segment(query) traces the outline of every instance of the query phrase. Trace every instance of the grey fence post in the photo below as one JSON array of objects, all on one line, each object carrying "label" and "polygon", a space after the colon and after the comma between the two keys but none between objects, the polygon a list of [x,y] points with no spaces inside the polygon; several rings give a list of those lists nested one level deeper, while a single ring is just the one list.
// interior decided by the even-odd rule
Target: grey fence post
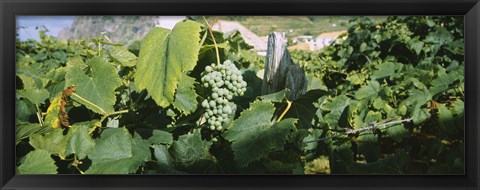
[{"label": "grey fence post", "polygon": [[304,69],[300,68],[298,64],[294,63],[290,56],[286,46],[285,37],[284,35],[278,32],[272,32],[268,37],[268,43],[266,56],[265,69],[262,86],[262,95],[273,93],[283,90],[287,87],[291,92],[288,97],[289,100],[295,100],[299,96],[306,93],[308,83],[306,78]]}]

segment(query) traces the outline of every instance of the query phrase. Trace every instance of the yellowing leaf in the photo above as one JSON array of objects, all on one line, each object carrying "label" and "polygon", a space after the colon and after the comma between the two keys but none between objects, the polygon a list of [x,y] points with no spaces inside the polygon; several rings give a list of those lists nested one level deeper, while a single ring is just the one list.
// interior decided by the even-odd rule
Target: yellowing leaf
[{"label": "yellowing leaf", "polygon": [[61,125],[60,120],[59,114],[60,112],[60,104],[62,93],[59,93],[58,95],[54,97],[51,101],[51,103],[47,110],[45,120],[45,124],[48,126],[55,128],[60,128]]}]

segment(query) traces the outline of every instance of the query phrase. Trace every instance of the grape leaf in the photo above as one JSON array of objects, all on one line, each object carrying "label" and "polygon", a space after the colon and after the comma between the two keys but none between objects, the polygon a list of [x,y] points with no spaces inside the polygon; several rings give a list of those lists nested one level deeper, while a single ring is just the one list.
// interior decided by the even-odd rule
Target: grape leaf
[{"label": "grape leaf", "polygon": [[149,139],[148,139],[151,144],[167,144],[169,145],[173,143],[173,138],[172,134],[164,131],[158,130],[153,130],[152,135]]},{"label": "grape leaf", "polygon": [[368,98],[375,98],[381,90],[379,82],[375,80],[373,80],[366,83],[369,85],[363,86],[355,93],[355,98],[358,100],[360,100]]},{"label": "grape leaf", "polygon": [[114,60],[118,62],[124,66],[131,67],[135,66],[136,64],[137,57],[126,49],[121,47],[114,47],[108,51],[110,55]]},{"label": "grape leaf", "polygon": [[25,159],[22,164],[18,167],[18,173],[21,174],[57,174],[57,166],[55,165],[55,161],[49,156],[51,156],[49,152],[45,150],[33,150],[26,155]]},{"label": "grape leaf", "polygon": [[45,89],[29,88],[24,88],[26,89],[18,90],[17,89],[17,94],[18,94],[27,99],[34,104],[43,104],[45,101],[49,96],[49,92]]},{"label": "grape leaf", "polygon": [[74,125],[70,128],[79,128],[74,132],[69,140],[68,139],[66,150],[66,155],[75,154],[77,157],[77,159],[84,159],[87,155],[93,148],[95,145],[95,143],[89,135],[88,133],[89,127],[85,125],[77,126],[79,125]]},{"label": "grape leaf", "polygon": [[446,74],[444,69],[441,69],[438,74],[438,77],[433,80],[432,81],[432,86],[430,89],[432,96],[434,96],[451,88],[448,86],[453,83],[456,79],[455,77]]},{"label": "grape leaf", "polygon": [[345,112],[347,107],[353,103],[352,99],[351,99],[344,95],[340,95],[340,96],[335,97],[334,96],[333,101],[324,103],[320,107],[321,109],[327,111],[331,111],[325,115],[323,119],[331,129],[335,129],[339,127],[346,127],[345,125],[341,125],[345,121],[341,119],[342,114],[348,112]]},{"label": "grape leaf", "polygon": [[87,67],[85,71],[81,65],[69,65],[67,68],[65,88],[75,85],[76,87],[76,94],[96,105],[94,106],[72,95],[72,99],[81,103],[91,110],[101,114],[110,113],[114,111],[113,104],[114,106],[116,100],[115,91],[122,83],[116,71],[115,67],[99,57],[94,57],[86,62]]},{"label": "grape leaf", "polygon": [[96,145],[93,151],[88,155],[91,160],[95,162],[96,161],[108,161],[115,160],[132,157],[132,153],[131,136],[126,129],[122,128],[110,128],[103,131],[100,137],[96,142]]},{"label": "grape leaf", "polygon": [[170,154],[166,145],[155,144],[157,145],[153,145],[154,153],[154,155],[156,159],[159,166],[157,170],[161,173],[170,174],[186,174],[184,173],[179,171],[175,169],[174,170],[175,164],[175,160]]},{"label": "grape leaf", "polygon": [[418,125],[424,122],[428,119],[429,119],[431,115],[428,110],[424,108],[420,108],[419,106],[416,106],[411,113],[411,115],[410,115],[412,119],[414,124],[417,125]]},{"label": "grape leaf", "polygon": [[290,91],[288,88],[285,88],[284,90],[277,92],[264,95],[258,97],[262,100],[265,101],[277,102],[281,102],[285,99],[286,99],[287,94],[291,92]]},{"label": "grape leaf", "polygon": [[398,125],[389,126],[386,128],[385,133],[391,138],[397,142],[401,142],[403,138],[407,137],[409,134],[409,130],[405,128],[403,124],[396,124]]},{"label": "grape leaf", "polygon": [[386,62],[381,64],[376,66],[376,67],[378,70],[373,71],[372,75],[371,76],[372,79],[380,79],[386,77],[391,76],[395,74],[395,64],[391,62]]},{"label": "grape leaf", "polygon": [[196,99],[197,95],[194,90],[195,79],[184,74],[181,78],[181,82],[178,87],[177,92],[176,90],[175,100],[172,104],[181,111],[182,111],[186,114],[190,114],[191,113],[197,109],[197,105],[198,103]]},{"label": "grape leaf", "polygon": [[17,97],[15,104],[15,113],[16,119],[23,121],[27,121],[31,115],[35,113],[36,111],[36,109],[34,105],[30,102],[28,100],[20,99]]},{"label": "grape leaf", "polygon": [[48,80],[43,78],[32,76],[31,76],[24,74],[17,74],[17,75],[22,81],[23,85],[23,89],[19,90],[17,90],[17,94],[18,94],[27,99],[32,103],[35,104],[43,104],[45,100],[50,96],[49,92],[45,89],[44,88]]},{"label": "grape leaf", "polygon": [[103,131],[100,138],[95,141],[96,145],[92,151],[88,156],[92,161],[92,166],[85,172],[88,174],[126,174],[135,172],[141,164],[151,159],[151,155],[149,147],[151,143],[138,137],[132,139],[127,129],[123,128],[110,128]]},{"label": "grape leaf", "polygon": [[63,129],[57,128],[51,132],[44,135],[44,136],[40,134],[34,134],[30,136],[30,140],[29,141],[30,145],[36,149],[42,149],[47,151],[53,154],[58,155],[61,159],[65,159],[66,155],[65,153],[66,151],[66,146],[69,139],[72,133],[68,133],[67,135],[63,135]]},{"label": "grape leaf", "polygon": [[205,162],[209,163],[215,160],[213,156],[209,151],[210,147],[213,143],[210,141],[205,141],[201,139],[201,135],[199,130],[194,130],[194,132],[183,135],[179,137],[177,141],[174,141],[171,147],[171,152],[177,163],[181,166],[188,168],[193,167],[197,167]]},{"label": "grape leaf", "polygon": [[321,97],[327,94],[329,92],[324,90],[318,89],[314,89],[316,90],[311,90],[302,95],[301,95],[296,99],[293,101],[291,107],[285,116],[285,118],[298,118],[299,120],[299,125],[303,126],[305,128],[310,128],[311,126],[312,121],[315,115],[317,107],[316,109],[312,102],[315,102]]},{"label": "grape leaf", "polygon": [[241,167],[246,167],[248,164],[265,156],[270,152],[283,149],[283,147],[290,132],[295,126],[297,119],[285,119],[279,122],[271,122],[275,108],[271,102],[260,102],[262,101],[252,103],[249,109],[242,112],[240,117],[234,121],[230,128],[224,133],[224,137],[232,143],[232,148],[234,152],[235,159]]},{"label": "grape leaf", "polygon": [[145,89],[157,104],[162,107],[166,107],[174,102],[174,94],[183,74],[193,69],[197,61],[200,47],[199,43],[200,39],[200,24],[192,21],[184,21],[176,24],[172,31],[162,28],[153,28],[145,37],[142,42],[134,81],[137,92]]}]

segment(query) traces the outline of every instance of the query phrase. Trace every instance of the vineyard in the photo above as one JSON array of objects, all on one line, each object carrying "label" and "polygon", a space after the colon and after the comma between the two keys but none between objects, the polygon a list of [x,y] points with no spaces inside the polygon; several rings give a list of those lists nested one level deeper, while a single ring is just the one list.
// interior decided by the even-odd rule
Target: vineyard
[{"label": "vineyard", "polygon": [[265,66],[265,58],[256,54],[238,32],[224,33],[210,30],[208,21],[187,20],[178,22],[172,30],[158,27],[152,28],[140,42],[126,46],[113,41],[105,34],[89,40],[83,39],[59,40],[39,30],[40,40],[16,41],[16,157],[18,174],[464,174],[464,32],[463,17],[441,17],[417,16],[412,17],[390,17],[378,22],[363,17],[349,21],[349,31],[318,52],[293,50],[289,52],[293,61],[305,70],[308,81],[306,92],[292,99],[290,95],[291,89],[284,89],[274,93],[262,94],[262,72]]}]

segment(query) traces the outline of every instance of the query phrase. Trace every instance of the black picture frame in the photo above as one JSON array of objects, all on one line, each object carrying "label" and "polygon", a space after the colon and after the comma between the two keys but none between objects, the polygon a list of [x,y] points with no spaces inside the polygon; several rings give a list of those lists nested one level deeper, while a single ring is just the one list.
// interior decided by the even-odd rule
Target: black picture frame
[{"label": "black picture frame", "polygon": [[[1,92],[0,97],[0,189],[9,189],[429,189],[479,189],[480,154],[479,137],[479,96],[480,82],[479,78],[480,50],[480,5],[479,0],[315,0],[263,0],[259,1],[247,0],[205,0],[201,1],[189,0],[137,0],[24,0],[0,0],[0,73]],[[381,175],[264,175],[15,175],[15,26],[15,15],[465,15],[465,111],[466,141],[465,145],[466,159],[465,175]]]}]

